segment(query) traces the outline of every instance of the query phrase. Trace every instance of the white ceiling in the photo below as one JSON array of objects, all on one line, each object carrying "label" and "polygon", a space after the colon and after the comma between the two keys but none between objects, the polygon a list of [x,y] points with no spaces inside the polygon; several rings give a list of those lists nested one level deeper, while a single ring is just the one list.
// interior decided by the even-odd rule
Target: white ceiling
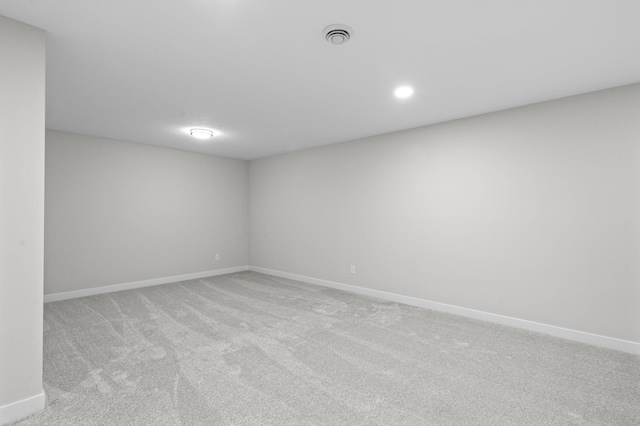
[{"label": "white ceiling", "polygon": [[[415,127],[640,81],[640,1],[628,0],[327,0],[321,1],[277,0],[1,0],[0,14],[47,30],[47,128],[243,159],[251,159]],[[324,26],[340,22],[353,28],[352,40],[341,47],[328,44],[321,35]],[[191,138],[184,130],[197,125],[221,130],[224,135],[204,142]],[[408,100],[394,99],[393,90],[401,84],[413,85],[416,94]]]}]

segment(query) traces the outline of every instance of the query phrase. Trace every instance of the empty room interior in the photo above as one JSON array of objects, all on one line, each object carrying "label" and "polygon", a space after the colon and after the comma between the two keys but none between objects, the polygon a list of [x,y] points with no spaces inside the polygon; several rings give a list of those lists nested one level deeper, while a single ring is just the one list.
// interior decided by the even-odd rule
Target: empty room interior
[{"label": "empty room interior", "polygon": [[235,0],[134,1],[2,0],[0,14],[0,425],[640,425],[640,2],[581,0],[532,1],[357,0],[320,2]]}]

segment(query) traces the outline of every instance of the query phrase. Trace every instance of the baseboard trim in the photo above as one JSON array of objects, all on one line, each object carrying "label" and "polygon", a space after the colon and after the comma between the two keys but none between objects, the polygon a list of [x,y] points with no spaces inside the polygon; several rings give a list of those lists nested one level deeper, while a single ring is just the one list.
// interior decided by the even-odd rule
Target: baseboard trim
[{"label": "baseboard trim", "polygon": [[241,266],[202,272],[173,276],[146,280],[134,282],[104,286],[87,289],[56,293],[44,295],[44,303],[59,301],[101,294],[146,287],[189,280],[209,277],[245,271],[250,267],[246,265]]},{"label": "baseboard trim", "polygon": [[374,297],[385,300],[433,310],[522,329],[549,335],[596,346],[617,350],[633,354],[640,355],[640,343],[618,339],[531,321],[466,308],[397,294],[350,285],[276,270],[253,266],[249,266],[248,270],[256,272],[299,281],[307,283]]},{"label": "baseboard trim", "polygon": [[31,397],[0,407],[0,425],[2,425],[19,420],[37,412],[44,410],[46,399],[44,391],[41,391],[40,393]]}]

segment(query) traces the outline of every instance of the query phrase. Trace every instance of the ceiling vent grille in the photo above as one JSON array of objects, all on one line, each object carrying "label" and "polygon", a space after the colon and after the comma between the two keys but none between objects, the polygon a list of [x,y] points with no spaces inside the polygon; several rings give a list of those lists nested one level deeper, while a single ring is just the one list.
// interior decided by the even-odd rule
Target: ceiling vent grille
[{"label": "ceiling vent grille", "polygon": [[351,37],[352,29],[345,25],[339,24],[335,24],[329,26],[325,28],[323,32],[326,40],[331,44],[338,45],[345,44]]}]

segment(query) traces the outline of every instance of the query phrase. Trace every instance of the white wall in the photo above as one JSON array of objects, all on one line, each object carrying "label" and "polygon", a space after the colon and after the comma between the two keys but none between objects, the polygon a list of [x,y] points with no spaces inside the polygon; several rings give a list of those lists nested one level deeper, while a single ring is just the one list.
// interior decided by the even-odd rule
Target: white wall
[{"label": "white wall", "polygon": [[[65,292],[215,270],[248,265],[248,163],[244,161],[47,130],[46,138],[45,294]],[[220,261],[215,261],[215,254],[220,254]]]},{"label": "white wall", "polygon": [[43,278],[44,167],[44,138],[45,34],[40,30],[0,16],[0,312],[0,424],[16,419],[44,407],[44,396],[42,392]]},{"label": "white wall", "polygon": [[[461,120],[253,161],[250,165],[250,265],[419,298],[640,343],[639,205],[640,85],[634,85]],[[356,265],[356,274],[349,274],[349,265]]]}]

